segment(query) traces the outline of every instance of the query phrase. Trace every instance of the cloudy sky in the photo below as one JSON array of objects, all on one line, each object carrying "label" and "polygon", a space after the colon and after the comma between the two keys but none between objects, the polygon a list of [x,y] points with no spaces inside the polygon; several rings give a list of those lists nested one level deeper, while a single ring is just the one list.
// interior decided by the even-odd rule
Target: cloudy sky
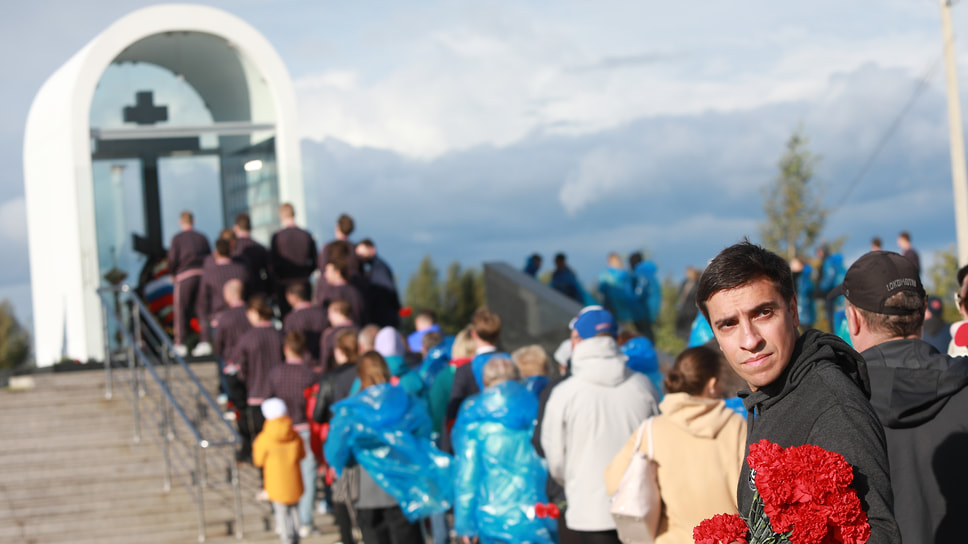
[{"label": "cloudy sky", "polygon": [[[649,250],[663,273],[679,277],[686,265],[703,265],[716,251],[748,234],[756,240],[762,213],[762,188],[772,180],[787,137],[802,125],[813,151],[823,156],[816,175],[832,213],[824,235],[831,239],[846,235],[845,256],[855,259],[878,234],[892,250],[897,232],[909,229],[925,260],[955,242],[938,4],[929,0],[816,1],[799,3],[753,0],[692,4],[644,1],[357,2],[238,0],[206,3],[226,10],[251,23],[275,46],[291,73],[297,94],[310,225],[320,242],[329,237],[335,217],[345,211],[357,217],[358,237],[371,236],[397,273],[401,289],[421,258],[429,253],[441,269],[455,259],[468,267],[494,259],[520,266],[528,253],[565,251],[582,280],[591,283],[610,251]],[[23,129],[30,104],[45,79],[112,21],[150,2],[127,0],[17,2],[0,20],[4,98],[0,108],[0,158],[6,166],[0,179],[0,295],[13,301],[21,318],[30,318],[29,275],[22,168]],[[963,102],[968,104],[968,37],[957,42]],[[968,6],[955,5],[955,32],[968,31]],[[902,111],[906,112],[872,161],[872,156]]]}]

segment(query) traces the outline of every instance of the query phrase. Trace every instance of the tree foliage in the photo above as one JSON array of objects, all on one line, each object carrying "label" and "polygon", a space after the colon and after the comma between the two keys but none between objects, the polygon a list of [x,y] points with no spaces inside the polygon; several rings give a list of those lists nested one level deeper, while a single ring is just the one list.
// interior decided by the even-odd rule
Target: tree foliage
[{"label": "tree foliage", "polygon": [[960,287],[957,282],[957,271],[959,270],[956,247],[951,244],[947,249],[937,251],[933,262],[927,272],[926,290],[932,295],[939,297],[943,304],[943,316],[946,321],[951,322],[959,321],[961,319],[953,300],[953,293],[957,292]]},{"label": "tree foliage", "polygon": [[410,277],[404,298],[404,303],[416,312],[426,309],[436,311],[438,323],[446,334],[455,334],[468,324],[474,311],[484,304],[483,274],[476,269],[462,269],[459,263],[454,262],[449,265],[444,283],[440,283],[438,270],[429,255],[422,260],[419,269]]},{"label": "tree foliage", "polygon": [[823,229],[828,212],[823,206],[821,200],[821,191],[813,177],[815,168],[821,158],[808,150],[808,141],[801,126],[791,136],[787,143],[785,152],[778,163],[779,174],[764,190],[764,209],[767,219],[761,226],[761,238],[765,247],[789,259],[802,255],[816,243]]},{"label": "tree foliage", "polygon": [[15,316],[12,304],[4,299],[0,304],[0,369],[7,369],[12,368],[26,361],[30,353],[30,334],[24,330]]},{"label": "tree foliage", "polygon": [[679,294],[679,286],[670,275],[662,280],[662,303],[658,321],[654,330],[656,348],[676,357],[686,346],[686,342],[677,336],[675,328],[676,322],[676,304]]}]

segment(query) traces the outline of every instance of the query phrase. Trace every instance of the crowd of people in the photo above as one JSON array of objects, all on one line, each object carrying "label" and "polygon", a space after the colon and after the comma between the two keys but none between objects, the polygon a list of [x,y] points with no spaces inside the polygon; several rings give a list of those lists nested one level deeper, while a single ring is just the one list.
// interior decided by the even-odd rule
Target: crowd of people
[{"label": "crowd of people", "polygon": [[[661,499],[661,511],[642,527],[657,544],[693,543],[693,527],[718,513],[749,513],[757,479],[745,461],[750,445],[764,439],[784,447],[812,444],[842,455],[854,468],[854,487],[869,521],[871,543],[960,542],[966,527],[959,514],[968,510],[968,417],[968,363],[952,355],[968,348],[968,266],[959,272],[956,300],[965,322],[927,326],[941,311],[940,299],[926,297],[913,247],[905,255],[873,249],[847,268],[838,254],[819,249],[816,273],[806,259],[787,260],[747,241],[724,248],[703,270],[689,269],[678,293],[675,329],[690,343],[669,368],[660,368],[652,340],[662,296],[654,263],[634,253],[627,266],[613,253],[597,285],[599,300],[584,290],[560,253],[549,285],[583,305],[552,357],[539,344],[504,352],[501,315],[483,306],[454,337],[444,334],[431,310],[417,311],[414,333],[404,337],[392,269],[378,257],[372,240],[352,244],[353,219],[340,216],[333,239],[318,250],[314,238],[294,224],[291,205],[279,208],[282,227],[267,250],[250,239],[247,215],[216,239],[214,255],[186,212],[168,258],[176,286],[175,349],[186,355],[187,322],[194,307],[203,327],[194,354],[216,353],[223,393],[236,409],[243,443],[238,458],[264,468],[264,496],[272,502],[281,542],[295,542],[312,533],[317,501],[333,513],[343,544],[355,543],[354,526],[366,544],[445,542],[619,543],[624,537],[611,499],[624,486],[651,486]],[[653,463],[654,477],[630,482],[627,474],[642,455]],[[834,334],[813,329],[818,298],[824,302]],[[942,350],[922,339],[945,330],[950,334]],[[540,256],[532,255],[523,271],[536,277]]]}]

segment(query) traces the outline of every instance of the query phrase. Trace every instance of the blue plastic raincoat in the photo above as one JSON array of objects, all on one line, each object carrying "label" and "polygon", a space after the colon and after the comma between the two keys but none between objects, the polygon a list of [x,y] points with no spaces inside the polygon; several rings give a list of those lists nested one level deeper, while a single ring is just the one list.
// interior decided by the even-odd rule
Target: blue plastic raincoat
[{"label": "blue plastic raincoat", "polygon": [[[836,253],[825,257],[822,263],[822,277],[818,287],[820,293],[825,294],[843,282],[846,274],[846,269],[843,262],[843,258],[840,254]],[[833,311],[843,310],[845,306],[844,296],[839,296],[834,299],[832,307]],[[829,326],[836,327],[832,322]]]},{"label": "blue plastic raincoat", "polygon": [[632,322],[639,316],[636,308],[640,305],[634,293],[632,276],[627,270],[609,267],[599,275],[598,291],[602,297],[602,305],[611,312],[618,323]]},{"label": "blue plastic raincoat", "polygon": [[652,381],[660,395],[663,394],[664,378],[659,369],[658,357],[653,344],[647,337],[635,337],[626,342],[621,348],[622,353],[628,358],[626,366],[631,369],[646,375]]},{"label": "blue plastic raincoat", "polygon": [[714,338],[713,332],[708,322],[702,314],[703,313],[698,313],[692,324],[690,335],[688,340],[687,347],[693,347],[705,344]]},{"label": "blue plastic raincoat", "polygon": [[812,275],[814,269],[805,263],[802,270],[795,278],[799,320],[801,325],[806,328],[812,327],[816,320],[816,310],[814,281]]},{"label": "blue plastic raincoat", "polygon": [[399,387],[385,383],[369,387],[354,395],[332,405],[333,416],[324,450],[326,458],[338,475],[354,460],[368,473],[379,486],[396,499],[405,516],[412,522],[435,513],[443,512],[451,508],[453,496],[452,458],[432,445],[430,438],[432,429],[430,417],[421,403]]},{"label": "blue plastic raincoat", "polygon": [[491,387],[465,400],[452,432],[455,455],[455,485],[454,523],[457,534],[463,536],[478,536],[482,543],[530,543],[553,544],[555,540],[555,520],[535,517],[535,504],[548,502],[545,490],[547,471],[544,461],[535,453],[531,440],[538,409],[538,400],[518,382],[508,381]]},{"label": "blue plastic raincoat", "polygon": [[639,304],[639,317],[648,319],[649,323],[655,323],[661,309],[662,291],[662,286],[657,274],[657,268],[654,262],[646,260],[639,263],[634,269],[633,290]]}]

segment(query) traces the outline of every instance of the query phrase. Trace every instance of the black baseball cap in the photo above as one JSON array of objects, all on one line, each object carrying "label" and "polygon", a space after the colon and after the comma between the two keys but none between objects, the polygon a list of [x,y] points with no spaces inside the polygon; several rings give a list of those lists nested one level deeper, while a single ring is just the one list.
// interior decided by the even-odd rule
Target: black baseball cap
[{"label": "black baseball cap", "polygon": [[894,307],[885,307],[885,302],[891,297],[899,292],[908,291],[916,293],[924,298],[926,294],[920,279],[918,271],[913,262],[898,253],[886,251],[874,251],[866,254],[853,263],[846,273],[843,283],[834,289],[834,297],[843,294],[851,304],[865,310],[879,314],[892,315],[906,315],[921,311]]}]

